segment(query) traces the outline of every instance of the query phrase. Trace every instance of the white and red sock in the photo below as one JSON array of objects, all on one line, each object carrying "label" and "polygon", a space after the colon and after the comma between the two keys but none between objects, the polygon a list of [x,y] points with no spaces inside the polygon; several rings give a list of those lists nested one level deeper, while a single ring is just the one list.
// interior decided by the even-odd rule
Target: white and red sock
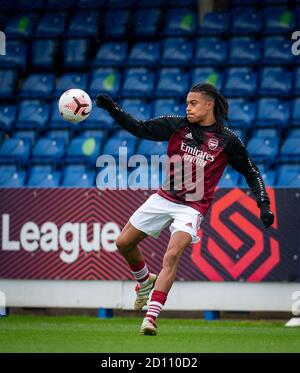
[{"label": "white and red sock", "polygon": [[155,321],[156,319],[159,315],[167,299],[167,293],[155,290],[154,290],[152,294],[151,299],[149,303],[147,312],[145,318],[148,319]]},{"label": "white and red sock", "polygon": [[143,260],[137,264],[133,265],[130,265],[130,268],[133,275],[137,281],[141,286],[147,283],[148,281],[149,275],[149,271],[144,261]]}]

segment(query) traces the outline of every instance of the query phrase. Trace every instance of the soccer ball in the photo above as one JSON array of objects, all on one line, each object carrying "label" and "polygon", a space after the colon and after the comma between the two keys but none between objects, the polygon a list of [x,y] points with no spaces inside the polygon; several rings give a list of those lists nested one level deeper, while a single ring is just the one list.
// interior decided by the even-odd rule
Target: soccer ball
[{"label": "soccer ball", "polygon": [[61,95],[58,105],[59,111],[62,116],[65,120],[70,122],[77,123],[82,121],[86,119],[89,115],[91,111],[92,107],[92,103],[90,98],[87,93],[80,89],[69,89]]}]

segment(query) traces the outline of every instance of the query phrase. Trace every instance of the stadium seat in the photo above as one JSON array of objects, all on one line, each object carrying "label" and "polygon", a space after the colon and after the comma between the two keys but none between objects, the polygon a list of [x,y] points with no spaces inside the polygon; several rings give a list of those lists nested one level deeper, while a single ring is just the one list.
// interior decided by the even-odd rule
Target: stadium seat
[{"label": "stadium seat", "polygon": [[[64,0],[64,2],[63,2],[60,0],[48,0],[47,4],[47,8],[53,10],[67,10],[71,8],[75,5],[76,0]],[[97,0],[94,0],[94,4],[96,1]],[[79,0],[81,1],[83,0]]]},{"label": "stadium seat", "polygon": [[8,21],[5,29],[5,33],[8,38],[16,38],[19,40],[23,38],[27,38],[31,36],[34,28],[37,21],[37,15],[33,13],[30,13],[26,14],[19,14],[14,16]]},{"label": "stadium seat", "polygon": [[95,173],[92,171],[87,171],[85,166],[81,164],[77,164],[79,165],[66,165],[63,171],[63,175],[62,186],[69,187],[76,187],[83,188],[95,186]]},{"label": "stadium seat", "polygon": [[48,163],[50,162],[57,163],[61,162],[62,158],[64,155],[64,148],[65,144],[63,139],[59,138],[60,139],[54,139],[43,137],[44,138],[39,138],[36,144],[33,149],[32,156],[32,161],[36,163]]},{"label": "stadium seat", "polygon": [[246,97],[255,95],[257,86],[257,73],[249,68],[245,67],[239,67],[237,68],[231,68],[227,70],[227,76],[224,87],[224,92],[226,96],[233,97],[246,96]]},{"label": "stadium seat", "polygon": [[105,138],[107,133],[105,130],[101,129],[84,129],[80,131],[79,135],[80,137],[89,138],[94,138],[98,139],[101,144]]},{"label": "stadium seat", "polygon": [[262,63],[269,65],[278,65],[289,64],[293,62],[295,58],[291,52],[291,44],[290,40],[281,36],[274,36],[268,37],[263,38],[263,56]]},{"label": "stadium seat", "polygon": [[196,18],[196,14],[190,9],[186,9],[174,8],[167,11],[166,18],[166,25],[163,32],[163,35],[172,37],[177,36],[191,36],[195,32],[197,23]]},{"label": "stadium seat", "polygon": [[121,104],[122,109],[132,115],[135,118],[139,120],[149,120],[152,116],[152,105],[146,103],[140,99],[125,99]]},{"label": "stadium seat", "polygon": [[[299,67],[294,70],[294,74],[293,81],[294,79],[293,93],[298,96],[300,95],[300,67]],[[298,101],[297,102],[298,104]]]},{"label": "stadium seat", "polygon": [[277,97],[284,96],[290,96],[291,91],[292,87],[292,76],[291,72],[290,72],[285,69],[278,67],[266,67],[261,70],[260,75],[259,94],[263,96],[267,96],[271,97],[273,96]]},{"label": "stadium seat", "polygon": [[30,141],[30,145],[33,146],[35,143],[37,136],[37,135],[36,131],[32,130],[18,130],[12,132],[12,136],[13,138],[24,139],[22,140],[27,139],[27,141]]},{"label": "stadium seat", "polygon": [[183,38],[168,38],[163,42],[162,47],[162,55],[160,61],[161,66],[185,66],[190,65],[193,57],[193,43]]},{"label": "stadium seat", "polygon": [[99,10],[99,9],[104,7],[107,2],[107,0],[77,0],[77,7],[80,9],[95,9]]},{"label": "stadium seat", "polygon": [[81,163],[88,164],[92,167],[95,167],[97,158],[101,153],[101,140],[97,138],[89,138],[78,136],[80,137],[73,138],[71,142],[67,148],[65,160],[69,163],[79,162]]},{"label": "stadium seat", "polygon": [[111,95],[111,96],[116,97],[119,92],[120,87],[121,79],[120,73],[113,69],[107,68],[98,68],[92,72],[91,82],[90,84],[89,93],[92,97],[96,97],[99,92],[104,92]]},{"label": "stadium seat", "polygon": [[300,98],[297,98],[292,101],[292,106],[291,121],[291,125],[296,126],[300,126]]},{"label": "stadium seat", "polygon": [[214,37],[208,38],[204,37],[202,38],[198,38],[196,42],[195,51],[195,56],[193,62],[194,65],[205,66],[219,65],[223,66],[226,60],[228,51],[228,46],[226,42]]},{"label": "stadium seat", "polygon": [[235,99],[230,99],[228,100],[229,110],[229,116],[231,123],[234,127],[251,127],[251,126],[254,122],[254,120],[256,116],[256,102],[250,102],[250,101],[239,98]]},{"label": "stadium seat", "polygon": [[240,176],[240,174],[229,166],[227,167],[226,167],[222,176],[218,184],[218,187],[221,188],[234,188],[238,186],[239,186]]},{"label": "stadium seat", "polygon": [[88,118],[83,121],[80,125],[80,126],[82,130],[89,129],[100,129],[104,130],[111,129],[114,125],[114,121],[112,117],[104,110],[98,109],[96,106],[95,102],[93,102],[93,108],[94,108]]},{"label": "stadium seat", "polygon": [[192,73],[192,79],[191,86],[193,86],[200,83],[208,83],[214,85],[218,90],[222,90],[223,84],[223,73],[213,68],[209,67],[200,67],[195,69],[194,69]]},{"label": "stadium seat", "polygon": [[276,158],[278,153],[279,145],[279,137],[270,137],[256,136],[256,135],[250,139],[247,146],[247,149],[254,161],[265,162],[271,164]]},{"label": "stadium seat", "polygon": [[270,35],[278,34],[283,35],[284,33],[288,33],[295,30],[296,24],[296,14],[290,9],[279,7],[272,8],[266,8],[263,10],[264,20],[265,18],[263,33]]},{"label": "stadium seat", "polygon": [[69,130],[67,129],[55,129],[47,131],[46,136],[48,138],[52,140],[56,140],[60,139],[64,142],[65,146],[67,144],[69,144],[71,138],[71,134]]},{"label": "stadium seat", "polygon": [[136,140],[137,138],[129,132],[126,130],[121,129],[114,131],[111,137],[111,138],[122,139],[134,139]]},{"label": "stadium seat", "polygon": [[8,43],[6,43],[6,55],[1,56],[1,68],[4,67],[13,68],[17,68],[23,71],[24,71],[26,66],[27,50],[25,43],[17,41],[11,41]]},{"label": "stadium seat", "polygon": [[16,128],[35,128],[41,130],[45,127],[49,117],[49,106],[46,104],[38,100],[25,100],[20,103],[19,108],[19,113],[18,118],[16,124],[15,123]]},{"label": "stadium seat", "polygon": [[289,131],[288,135],[284,141],[281,147],[280,152],[280,161],[291,162],[300,162],[300,129],[296,129]]},{"label": "stadium seat", "polygon": [[142,141],[141,139],[137,152],[138,154],[142,154],[150,158],[152,154],[153,155],[163,155],[167,153],[167,147],[168,143],[167,142],[157,141],[155,142],[143,139]]},{"label": "stadium seat", "polygon": [[26,0],[19,0],[18,5],[17,3],[16,9],[19,11],[27,11],[40,10],[45,8],[47,0],[32,0],[29,2]]},{"label": "stadium seat", "polygon": [[290,106],[289,102],[285,102],[275,98],[263,98],[258,100],[258,108],[256,122],[255,122],[257,126],[264,127],[277,126],[283,128],[287,126],[289,121],[290,113]]},{"label": "stadium seat", "polygon": [[122,90],[122,96],[129,97],[148,97],[152,96],[154,85],[155,77],[153,73],[148,70],[144,68],[131,68],[126,71],[124,75],[124,82]]},{"label": "stadium seat", "polygon": [[97,67],[102,66],[115,67],[120,66],[124,66],[127,56],[128,47],[127,43],[123,42],[109,42],[103,44],[98,51],[94,60],[93,66]]},{"label": "stadium seat", "polygon": [[66,13],[45,13],[41,18],[36,28],[35,35],[37,37],[47,37],[51,38],[54,37],[58,37],[65,34],[67,17]]},{"label": "stadium seat", "polygon": [[174,68],[164,68],[159,71],[158,76],[158,81],[155,94],[158,97],[177,97],[181,98],[185,97],[190,87],[190,83],[189,74],[181,72],[180,69]]},{"label": "stadium seat", "polygon": [[0,150],[0,162],[3,163],[17,163],[21,165],[25,165],[28,160],[30,155],[31,147],[30,141],[26,139],[10,138],[11,139],[6,139],[2,144]]},{"label": "stadium seat", "polygon": [[119,151],[119,147],[126,147],[127,149],[127,156],[129,157],[133,155],[134,154],[137,140],[136,138],[130,138],[122,139],[113,137],[113,138],[108,139],[108,140],[104,146],[103,153],[103,154],[112,155],[118,162]]},{"label": "stadium seat", "polygon": [[[128,32],[128,26],[130,18],[130,12],[127,10],[113,10],[106,12],[104,22],[104,28],[105,36],[108,40],[116,38],[120,38],[125,39]],[[118,22],[115,21],[118,20]],[[111,26],[114,25],[114,27]]]},{"label": "stadium seat", "polygon": [[299,188],[300,186],[300,168],[299,164],[282,164],[284,165],[279,165],[277,168],[277,181],[276,185],[278,186],[285,187],[290,187]]},{"label": "stadium seat", "polygon": [[22,90],[20,92],[20,96],[23,98],[42,98],[46,99],[51,97],[54,88],[55,78],[55,74],[48,74],[32,74],[28,76],[25,80],[23,84]]},{"label": "stadium seat", "polygon": [[66,35],[73,37],[78,37],[82,38],[87,37],[97,38],[99,25],[99,16],[98,12],[92,11],[80,11],[75,13],[70,22],[68,31]]},{"label": "stadium seat", "polygon": [[33,67],[35,68],[46,69],[52,70],[55,62],[55,58],[57,50],[57,42],[53,40],[37,40],[32,43],[32,58],[31,62]]},{"label": "stadium seat", "polygon": [[161,12],[159,8],[155,8],[151,9],[144,10],[146,9],[137,10],[134,14],[134,22],[133,20],[134,28],[134,34],[136,39],[139,38],[155,37],[156,33],[157,34],[161,19]]},{"label": "stadium seat", "polygon": [[154,117],[164,116],[175,115],[181,116],[185,116],[186,111],[185,108],[185,104],[181,103],[179,103],[174,99],[160,99],[155,101],[154,102]]},{"label": "stadium seat", "polygon": [[16,171],[12,172],[9,168],[5,169],[5,167],[1,167],[0,178],[0,187],[3,188],[16,188],[23,187],[25,183],[26,173],[25,171]]},{"label": "stadium seat", "polygon": [[12,98],[14,95],[16,83],[16,80],[17,76],[15,71],[11,70],[0,70],[0,98]]},{"label": "stadium seat", "polygon": [[231,24],[231,33],[237,35],[251,35],[258,34],[261,32],[263,24],[263,17],[261,12],[258,12],[256,8],[252,7],[237,7],[232,9],[231,14],[232,21]]},{"label": "stadium seat", "polygon": [[86,66],[89,49],[89,41],[86,39],[69,39],[64,42],[63,59],[63,66],[66,68],[83,68]]},{"label": "stadium seat", "polygon": [[17,111],[16,108],[16,106],[12,104],[6,105],[1,104],[0,107],[0,128],[4,129],[6,131],[10,130],[15,120]]},{"label": "stadium seat", "polygon": [[228,32],[230,21],[229,17],[229,13],[223,12],[208,12],[210,13],[206,13],[198,29],[198,33],[201,35],[217,35]]},{"label": "stadium seat", "polygon": [[243,66],[244,65],[259,64],[261,55],[261,43],[250,38],[246,37],[235,37],[230,40],[230,49],[228,62],[232,65],[239,65]]},{"label": "stadium seat", "polygon": [[42,169],[39,170],[35,169],[30,172],[27,184],[27,186],[32,187],[43,187],[51,188],[58,187],[60,184],[61,172],[57,171],[48,172]]},{"label": "stadium seat", "polygon": [[148,67],[152,67],[156,65],[159,61],[161,53],[161,44],[158,42],[139,42],[134,44],[130,52],[127,62],[127,66]]},{"label": "stadium seat", "polygon": [[60,97],[63,93],[69,89],[74,88],[83,89],[81,90],[87,91],[88,77],[87,73],[83,73],[79,72],[81,73],[67,73],[60,76],[56,83],[55,97]]}]

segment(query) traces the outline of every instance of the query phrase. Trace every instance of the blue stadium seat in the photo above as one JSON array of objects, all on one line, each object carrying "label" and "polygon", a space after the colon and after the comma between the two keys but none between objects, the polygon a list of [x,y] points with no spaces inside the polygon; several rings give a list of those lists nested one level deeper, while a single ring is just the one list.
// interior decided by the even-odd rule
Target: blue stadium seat
[{"label": "blue stadium seat", "polygon": [[0,70],[0,98],[12,98],[14,95],[16,83],[16,78],[17,76],[15,71],[11,70]]},{"label": "blue stadium seat", "polygon": [[62,139],[61,140],[65,143],[63,144],[67,144],[70,142],[71,134],[69,130],[67,129],[55,129],[47,131],[46,136],[48,138],[52,140]]},{"label": "blue stadium seat", "polygon": [[210,13],[206,13],[199,27],[198,32],[201,35],[218,35],[224,33],[225,33],[229,30],[230,20],[229,13],[223,12],[208,12]]},{"label": "blue stadium seat", "polygon": [[77,0],[77,7],[81,9],[95,9],[100,10],[98,9],[104,7],[107,2],[107,0]]},{"label": "blue stadium seat", "polygon": [[[106,39],[117,38],[121,38],[125,39],[128,31],[128,26],[130,18],[130,12],[127,10],[114,10],[106,12],[105,16],[104,25],[105,35]],[[118,20],[117,22],[115,21]]]},{"label": "blue stadium seat", "polygon": [[127,153],[128,157],[132,156],[134,154],[135,150],[136,142],[137,142],[136,138],[132,138],[122,139],[113,137],[108,140],[104,146],[103,153],[103,154],[112,155],[117,160],[118,160],[119,152],[119,147],[127,147]]},{"label": "blue stadium seat", "polygon": [[47,0],[32,0],[29,2],[26,0],[20,0],[18,3],[18,5],[16,7],[17,10],[22,11],[28,11],[39,10],[43,9],[46,5]]},{"label": "blue stadium seat", "polygon": [[222,90],[223,84],[223,73],[213,68],[209,67],[202,67],[204,68],[199,67],[199,68],[194,69],[192,73],[192,81],[191,86],[193,86],[199,83],[208,83],[214,85],[218,90]]},{"label": "blue stadium seat", "polygon": [[140,99],[125,99],[121,104],[122,109],[132,115],[135,118],[139,120],[147,120],[151,118],[152,114],[152,107],[150,104],[146,103]]},{"label": "blue stadium seat", "polygon": [[291,125],[296,126],[300,126],[300,98],[296,98],[293,102],[292,100],[292,108],[291,121]]},{"label": "blue stadium seat", "polygon": [[87,73],[83,73],[79,72],[81,73],[68,73],[61,75],[61,77],[57,80],[55,94],[54,92],[55,97],[59,97],[66,91],[72,88],[76,88],[81,89],[87,92],[88,77]]},{"label": "blue stadium seat", "polygon": [[136,141],[136,136],[133,135],[129,132],[125,130],[121,129],[122,130],[118,130],[112,133],[111,138],[122,139],[122,140],[125,139],[135,139]]},{"label": "blue stadium seat", "polygon": [[149,9],[145,10],[146,9],[139,10],[134,13],[134,32],[135,38],[140,38],[153,37],[157,34],[161,19],[161,11],[158,7],[153,9]]},{"label": "blue stadium seat", "polygon": [[158,81],[155,94],[158,97],[181,97],[181,98],[185,97],[190,87],[190,83],[189,74],[181,72],[179,68],[164,68],[159,71],[158,77]]},{"label": "blue stadium seat", "polygon": [[36,131],[32,130],[18,130],[12,132],[12,136],[13,138],[24,139],[22,140],[27,139],[27,141],[30,141],[30,145],[33,146],[35,143],[37,136],[37,135]]},{"label": "blue stadium seat", "polygon": [[279,132],[277,128],[257,128],[254,133],[255,137],[272,138],[272,139],[278,137],[279,137]]},{"label": "blue stadium seat", "polygon": [[261,95],[272,97],[271,96],[279,97],[282,96],[290,96],[291,91],[292,87],[292,73],[283,68],[277,67],[266,67],[261,70],[260,78],[259,93]]},{"label": "blue stadium seat", "polygon": [[48,127],[54,129],[73,129],[75,124],[65,121],[61,115],[58,108],[58,102],[56,99],[51,105],[50,114],[50,118],[49,122]]},{"label": "blue stadium seat", "polygon": [[196,18],[196,14],[190,9],[181,9],[177,8],[177,9],[173,8],[173,9],[167,11],[166,18],[166,25],[162,35],[169,36],[186,36],[193,35],[196,29],[197,22]]},{"label": "blue stadium seat", "polygon": [[46,69],[53,69],[53,67],[57,50],[57,42],[53,40],[37,40],[32,43],[32,57],[31,62],[33,67],[37,68]]},{"label": "blue stadium seat", "polygon": [[86,39],[69,39],[64,42],[63,65],[64,67],[73,69],[76,68],[84,68],[86,65],[88,61],[87,60],[89,49],[89,41]]},{"label": "blue stadium seat", "polygon": [[55,13],[47,13],[43,15],[39,21],[39,22],[36,29],[35,34],[36,37],[58,37],[65,34],[67,17],[66,13],[61,13],[57,12]]},{"label": "blue stadium seat", "polygon": [[161,66],[185,66],[190,65],[193,57],[193,43],[183,38],[167,38],[163,43],[163,48],[162,55],[160,61]]},{"label": "blue stadium seat", "polygon": [[98,51],[94,60],[93,65],[94,67],[102,66],[115,67],[120,66],[124,66],[127,56],[128,47],[127,43],[123,42],[107,42],[102,45]]},{"label": "blue stadium seat", "polygon": [[32,187],[41,187],[46,188],[44,187],[51,188],[57,187],[60,185],[61,173],[57,171],[48,172],[42,169],[34,169],[30,172],[27,184],[27,186]]},{"label": "blue stadium seat", "polygon": [[289,64],[293,62],[295,58],[291,52],[291,44],[290,40],[281,36],[273,36],[271,37],[265,37],[263,40],[263,58],[262,63],[270,65]]},{"label": "blue stadium seat", "polygon": [[150,158],[152,154],[153,155],[163,155],[167,153],[167,147],[168,143],[167,142],[157,141],[155,142],[143,139],[140,142],[137,153],[145,155],[145,156]]},{"label": "blue stadium seat", "polygon": [[80,11],[75,13],[70,22],[68,31],[66,35],[73,37],[90,37],[97,38],[99,26],[99,13],[92,11]]},{"label": "blue stadium seat", "polygon": [[16,68],[20,69],[20,70],[24,71],[26,66],[27,50],[26,46],[23,42],[15,41],[9,41],[6,45],[6,55],[1,56],[1,67]]},{"label": "blue stadium seat", "polygon": [[240,174],[229,166],[227,167],[226,167],[222,176],[218,184],[218,187],[221,188],[234,188],[238,186],[239,186],[240,178]]},{"label": "blue stadium seat", "polygon": [[296,14],[293,10],[280,7],[276,7],[272,8],[265,8],[263,11],[265,21],[264,24],[264,33],[270,35],[278,34],[283,35],[284,33],[288,33],[294,30],[296,26]]},{"label": "blue stadium seat", "polygon": [[281,161],[292,162],[300,162],[300,129],[295,129],[291,131],[290,130],[287,137],[284,141],[281,147],[280,152],[280,159]]},{"label": "blue stadium seat", "polygon": [[24,139],[13,138],[9,138],[11,139],[6,139],[2,144],[1,148],[0,149],[0,162],[3,163],[18,163],[22,165],[26,164],[29,158],[31,149],[31,145],[29,140]]},{"label": "blue stadium seat", "polygon": [[282,164],[284,165],[279,165],[277,168],[277,186],[290,187],[299,188],[300,186],[300,168],[299,164]]},{"label": "blue stadium seat", "polygon": [[126,71],[124,75],[124,82],[122,90],[122,96],[129,97],[150,97],[153,93],[155,77],[154,73],[153,73],[148,70],[144,68],[131,68]]},{"label": "blue stadium seat", "polygon": [[139,42],[134,45],[130,52],[127,62],[128,66],[155,66],[159,61],[161,53],[161,44],[158,42]]},{"label": "blue stadium seat", "polygon": [[37,21],[37,15],[32,13],[30,14],[19,14],[14,16],[7,22],[5,30],[5,33],[8,38],[16,38],[19,40],[22,38],[27,38],[31,36],[34,28]]},{"label": "blue stadium seat", "polygon": [[[64,0],[63,2],[60,0],[48,0],[47,4],[47,8],[53,10],[57,11],[58,10],[67,10],[73,7],[73,6],[77,0]],[[96,0],[93,2],[95,3]]]},{"label": "blue stadium seat", "polygon": [[25,179],[26,175],[25,171],[16,171],[12,172],[9,168],[5,169],[5,167],[1,168],[0,177],[0,187],[3,188],[16,188],[23,187],[25,183]]},{"label": "blue stadium seat", "polygon": [[247,37],[236,37],[231,39],[230,44],[229,60],[227,61],[232,65],[251,65],[260,63],[261,53],[261,43]]},{"label": "blue stadium seat", "polygon": [[238,35],[251,35],[258,34],[261,32],[263,24],[263,17],[261,12],[258,12],[256,8],[252,7],[238,7],[232,9],[231,14],[232,19],[231,26],[231,33]]},{"label": "blue stadium seat", "polygon": [[298,96],[300,95],[300,67],[299,67],[294,70],[294,76],[293,78],[294,82],[293,93]]},{"label": "blue stadium seat", "polygon": [[16,106],[11,104],[7,105],[0,104],[0,128],[4,129],[5,130],[10,130],[15,120],[17,111],[16,108]]},{"label": "blue stadium seat", "polygon": [[94,138],[99,139],[99,140],[101,144],[106,137],[107,133],[108,132],[102,129],[81,129],[79,133],[80,138],[81,137],[90,138]]},{"label": "blue stadium seat", "polygon": [[91,167],[95,167],[97,158],[101,153],[101,143],[100,139],[96,138],[88,138],[79,136],[73,139],[67,148],[65,160],[70,163],[79,162],[84,163],[88,163]]},{"label": "blue stadium seat", "polygon": [[239,98],[235,99],[230,99],[228,100],[229,108],[229,117],[231,122],[234,127],[251,127],[251,126],[254,122],[254,121],[256,114],[256,103],[252,102]]},{"label": "blue stadium seat", "polygon": [[167,116],[172,115],[185,116],[185,112],[186,112],[185,108],[185,104],[181,103],[179,103],[174,99],[160,99],[155,101],[154,102],[154,117],[164,116],[167,115]]},{"label": "blue stadium seat", "polygon": [[104,92],[111,95],[111,96],[116,97],[119,91],[120,87],[121,78],[120,73],[113,69],[109,68],[98,68],[92,72],[92,76],[90,86],[89,93],[92,97],[96,97],[99,92]]},{"label": "blue stadium seat", "polygon": [[278,99],[274,98],[263,98],[258,100],[258,109],[256,123],[257,126],[266,127],[272,126],[285,127],[288,125],[290,114],[290,107],[289,102],[284,102]]},{"label": "blue stadium seat", "polygon": [[231,68],[227,70],[227,78],[225,83],[224,90],[225,95],[232,97],[243,96],[254,96],[256,92],[257,84],[257,73],[249,68],[245,67],[240,67],[238,68]]},{"label": "blue stadium seat", "polygon": [[63,175],[62,186],[69,187],[74,187],[85,188],[95,186],[95,173],[92,171],[87,171],[85,166],[80,164],[76,165],[69,165],[65,166],[63,173]]},{"label": "blue stadium seat", "polygon": [[269,164],[272,163],[277,156],[279,147],[279,137],[272,137],[254,136],[248,141],[247,149],[254,161],[265,162]]},{"label": "blue stadium seat", "polygon": [[221,65],[223,66],[227,58],[228,48],[228,44],[220,39],[213,37],[208,38],[204,37],[202,38],[198,38],[196,42],[195,52],[195,56],[193,62],[194,65],[204,66]]},{"label": "blue stadium seat", "polygon": [[36,128],[41,130],[45,127],[48,120],[49,114],[49,107],[48,105],[37,100],[25,100],[20,103],[19,108],[19,113],[17,123],[14,125],[18,128]]},{"label": "blue stadium seat", "polygon": [[64,148],[65,144],[63,139],[54,139],[43,137],[44,138],[39,138],[36,144],[33,149],[32,160],[37,163],[47,163],[51,162],[55,163],[59,163],[64,155]]},{"label": "blue stadium seat", "polygon": [[113,119],[105,110],[99,109],[96,106],[95,102],[93,102],[93,106],[94,108],[88,118],[80,124],[82,130],[87,129],[100,129],[104,130],[112,128],[114,124],[114,120]]},{"label": "blue stadium seat", "polygon": [[51,97],[54,88],[55,78],[54,74],[46,74],[39,73],[41,74],[32,74],[27,77],[23,84],[23,87],[19,95],[23,98],[43,98],[47,99],[47,98]]}]

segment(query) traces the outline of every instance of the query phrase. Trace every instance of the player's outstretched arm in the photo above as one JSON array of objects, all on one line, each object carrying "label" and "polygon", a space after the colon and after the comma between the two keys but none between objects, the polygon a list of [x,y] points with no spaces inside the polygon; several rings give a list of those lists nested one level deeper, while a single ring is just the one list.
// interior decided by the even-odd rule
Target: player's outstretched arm
[{"label": "player's outstretched arm", "polygon": [[107,111],[118,124],[123,128],[132,134],[138,137],[150,140],[159,141],[163,141],[168,140],[177,128],[179,128],[182,119],[170,117],[161,117],[153,119],[146,121],[141,121],[136,119],[129,114],[123,111],[121,107],[107,94],[99,94],[96,99],[96,105],[101,108]]},{"label": "player's outstretched arm", "polygon": [[270,202],[265,186],[264,182],[262,178],[259,170],[255,164],[251,159],[243,143],[238,137],[233,137],[231,143],[229,153],[229,157],[228,161],[231,166],[243,175],[246,179],[248,185],[256,198],[257,205],[260,209],[260,217],[263,223],[266,228],[270,227],[274,221],[274,215],[271,211],[270,206]]}]

